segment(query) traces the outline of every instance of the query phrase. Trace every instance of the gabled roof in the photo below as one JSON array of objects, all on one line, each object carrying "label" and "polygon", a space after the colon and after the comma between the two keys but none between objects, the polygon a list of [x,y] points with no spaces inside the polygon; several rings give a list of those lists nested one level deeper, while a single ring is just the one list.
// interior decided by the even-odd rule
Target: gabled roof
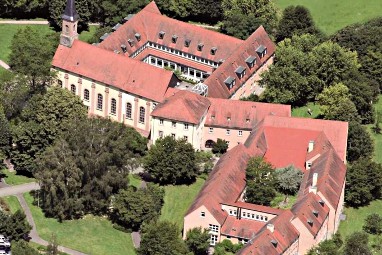
[{"label": "gabled roof", "polygon": [[264,120],[264,126],[279,127],[289,128],[294,129],[301,129],[315,131],[323,131],[342,161],[346,160],[347,141],[348,131],[348,124],[347,122],[327,120],[304,118],[299,118],[293,117],[291,118],[283,117],[267,116]]},{"label": "gabled roof", "polygon": [[120,55],[77,40],[75,40],[71,48],[59,44],[52,62],[53,67],[77,74],[107,85],[113,86],[129,93],[149,99],[158,102],[162,102],[168,86],[174,86],[178,80],[171,71],[161,69],[148,65],[137,60],[131,59]]},{"label": "gabled roof", "polygon": [[167,98],[161,103],[156,106],[151,115],[155,117],[167,119],[189,123],[195,124],[199,124],[203,116],[206,112],[210,105],[210,101],[206,98],[195,93],[183,90],[182,90]]},{"label": "gabled roof", "polygon": [[[106,49],[110,51],[119,50],[121,44],[128,45],[126,40],[131,39],[135,42],[132,47],[128,46],[126,55],[130,55],[144,45],[148,41],[160,44],[175,49],[211,60],[218,62],[219,59],[226,59],[242,42],[242,40],[213,31],[188,23],[173,19],[160,14],[155,2],[151,3],[131,18],[115,32],[100,44],[99,47]],[[135,33],[140,33],[142,39],[138,42],[135,37]],[[198,51],[197,45],[201,43],[204,45],[202,51]],[[190,39],[190,46],[185,48],[185,41]],[[158,38],[160,32],[165,32],[163,39]],[[171,41],[174,35],[177,36],[176,44]],[[213,56],[211,50],[213,47],[218,48]]]},{"label": "gabled roof", "polygon": [[[256,236],[252,239],[236,254],[239,255],[278,255],[282,254],[297,240],[299,236],[298,232],[291,222],[294,216],[290,210],[286,210],[276,218],[272,219],[269,223],[274,225],[274,231],[272,232],[265,226],[258,232]],[[275,245],[271,243],[274,241]]]},{"label": "gabled roof", "polygon": [[273,104],[253,102],[247,101],[231,100],[215,98],[209,98],[211,104],[206,120],[205,126],[227,128],[237,129],[250,130],[260,121],[266,116],[269,115],[285,116],[287,117],[291,115],[291,109],[290,105]]},{"label": "gabled roof", "polygon": [[[230,98],[233,93],[251,76],[274,54],[276,47],[262,26],[261,26],[249,37],[236,49],[229,56],[203,83],[208,86],[208,96],[216,98]],[[240,80],[235,71],[239,66],[246,67],[246,74]],[[224,82],[229,77],[235,77],[236,82],[232,89],[229,89]],[[267,49],[267,52],[261,59],[256,50],[261,45],[265,45]],[[246,61],[250,57],[256,57],[256,63],[251,69]]]},{"label": "gabled roof", "polygon": [[213,169],[201,190],[186,214],[186,216],[201,206],[205,206],[213,215],[216,220],[222,225],[227,217],[227,213],[221,209],[221,202],[234,203],[238,198],[244,189],[246,184],[245,177],[245,171],[247,163],[250,157],[244,145],[240,144],[235,147],[223,155]]}]

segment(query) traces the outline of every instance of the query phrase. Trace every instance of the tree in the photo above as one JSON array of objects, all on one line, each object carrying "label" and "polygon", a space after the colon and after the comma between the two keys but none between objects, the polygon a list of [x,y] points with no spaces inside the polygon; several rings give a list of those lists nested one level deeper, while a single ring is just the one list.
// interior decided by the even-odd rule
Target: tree
[{"label": "tree", "polygon": [[382,165],[374,162],[368,158],[361,158],[350,166],[347,171],[346,181],[347,185],[346,186],[345,199],[348,205],[356,207],[367,205],[372,200],[381,198],[382,184]]},{"label": "tree", "polygon": [[347,160],[350,162],[356,161],[360,158],[370,158],[373,154],[374,149],[373,145],[373,141],[369,133],[364,126],[359,123],[355,121],[351,121],[349,124],[348,138],[347,147]]},{"label": "tree", "polygon": [[178,255],[187,253],[187,248],[184,242],[180,237],[178,226],[174,223],[167,221],[161,222],[151,222],[146,224],[142,229],[142,238],[138,252],[139,255]]},{"label": "tree", "polygon": [[40,90],[44,89],[44,85],[53,77],[50,70],[51,66],[51,61],[58,44],[58,39],[55,34],[51,34],[44,36],[34,28],[30,27],[26,27],[25,29],[20,29],[13,37],[11,47],[11,53],[9,57],[9,62],[12,70],[19,74],[27,76],[32,90]]},{"label": "tree", "polygon": [[321,242],[320,241],[319,245],[312,248],[311,248],[307,254],[308,255],[338,255],[339,253],[339,248],[335,243],[333,240],[325,240]]},{"label": "tree", "polygon": [[105,0],[101,2],[102,14],[102,18],[104,25],[112,27],[123,20],[124,17],[128,16],[128,14],[133,14],[138,12],[150,2],[149,0],[143,0],[139,1],[135,0]]},{"label": "tree", "polygon": [[52,233],[51,238],[47,247],[47,253],[45,254],[52,255],[57,255],[59,254],[58,247],[57,238],[55,234],[53,234]]},{"label": "tree", "polygon": [[15,241],[21,240],[26,238],[32,228],[28,223],[26,220],[26,216],[22,211],[18,210],[13,214],[9,215],[5,214],[4,212],[0,210],[0,233],[2,233],[8,238]]},{"label": "tree", "polygon": [[8,121],[5,116],[4,112],[1,105],[0,106],[0,161],[1,161],[6,158],[6,154],[8,153],[10,149],[11,133],[10,129],[10,125]]},{"label": "tree", "polygon": [[347,238],[345,243],[344,250],[344,254],[349,255],[370,255],[372,254],[369,247],[368,246],[368,236],[366,233],[362,232],[354,232]]},{"label": "tree", "polygon": [[277,169],[275,173],[276,177],[277,186],[286,196],[285,200],[287,200],[288,195],[291,194],[295,194],[298,190],[300,186],[302,179],[303,175],[301,171],[297,169],[292,165],[285,168]]},{"label": "tree", "polygon": [[199,227],[200,228],[195,228],[188,230],[187,235],[186,233],[186,238],[185,242],[189,250],[195,255],[206,255],[208,252],[209,247],[210,243],[210,235],[207,228],[203,230],[203,229]]},{"label": "tree", "polygon": [[268,32],[268,33],[272,33],[276,27],[278,21],[277,10],[276,6],[272,1],[268,0],[247,0],[243,1],[229,0],[223,0],[222,5],[224,16],[223,22],[222,31],[230,35],[236,36],[242,39],[246,39],[250,35],[259,27],[257,26],[263,25]]},{"label": "tree", "polygon": [[100,26],[98,27],[97,27],[95,32],[92,36],[88,41],[89,44],[98,43],[100,42],[100,37],[102,37],[105,33],[109,33],[112,32],[112,28],[108,26]]},{"label": "tree", "polygon": [[279,22],[277,31],[276,36],[276,41],[281,41],[286,38],[290,38],[294,35],[311,34],[321,35],[321,33],[317,27],[316,27],[312,17],[309,11],[306,7],[297,5],[299,6],[289,6],[284,9],[282,16]]},{"label": "tree", "polygon": [[365,222],[363,226],[363,230],[368,233],[370,234],[374,234],[379,235],[382,233],[382,218],[379,214],[375,213],[371,214],[370,214],[366,217]]},{"label": "tree", "polygon": [[147,222],[158,219],[163,203],[164,193],[164,189],[158,186],[151,184],[149,184],[147,188],[143,188],[135,189],[133,186],[125,190],[121,190],[115,197],[113,203],[113,208],[111,217],[113,221],[117,223],[126,229],[131,229],[135,231],[139,230],[140,227],[143,222]]},{"label": "tree", "polygon": [[162,184],[180,184],[189,183],[195,180],[199,170],[197,166],[197,160],[195,151],[191,144],[184,139],[176,140],[168,135],[167,137],[156,140],[155,144],[151,146],[146,157],[144,159],[143,163],[145,171],[151,175],[158,182]]},{"label": "tree", "polygon": [[275,185],[274,170],[272,166],[268,163],[264,161],[261,157],[255,157],[250,159],[247,165],[246,172],[246,178],[247,184],[245,196],[245,200],[250,203],[265,205],[269,205],[276,195]]},{"label": "tree", "polygon": [[223,153],[227,152],[228,148],[228,144],[226,140],[218,138],[216,143],[214,143],[212,148],[212,152],[216,154],[225,154]]},{"label": "tree", "polygon": [[236,254],[243,246],[243,243],[233,244],[230,240],[226,239],[222,241],[215,245],[215,248],[214,255],[225,255],[228,253]]},{"label": "tree", "polygon": [[87,111],[80,98],[72,94],[70,91],[55,87],[49,89],[46,93],[42,95],[38,94],[32,97],[22,112],[21,117],[21,122],[13,127],[13,136],[12,141],[15,145],[11,152],[13,162],[17,171],[33,172],[36,168],[35,159],[50,145],[54,142],[57,137],[68,129],[68,123],[75,119],[86,119]]},{"label": "tree", "polygon": [[359,119],[356,107],[352,101],[351,103],[349,90],[343,83],[338,83],[324,89],[321,94],[317,95],[317,100],[320,106],[320,110],[325,119],[333,120],[350,121],[354,120],[355,121],[359,120]]},{"label": "tree", "polygon": [[135,159],[139,158],[145,152],[147,141],[134,129],[107,119],[99,118],[89,118],[91,119],[75,120],[68,124],[67,129],[56,142],[39,157],[37,163],[38,167],[35,174],[41,185],[40,195],[41,199],[41,206],[47,215],[60,219],[69,219],[79,217],[87,213],[104,214],[108,211],[112,196],[118,193],[120,189],[127,189],[127,176]]},{"label": "tree", "polygon": [[18,240],[20,241],[16,241],[12,242],[11,246],[11,250],[13,255],[39,255],[40,253],[29,245],[26,241],[22,240]]}]

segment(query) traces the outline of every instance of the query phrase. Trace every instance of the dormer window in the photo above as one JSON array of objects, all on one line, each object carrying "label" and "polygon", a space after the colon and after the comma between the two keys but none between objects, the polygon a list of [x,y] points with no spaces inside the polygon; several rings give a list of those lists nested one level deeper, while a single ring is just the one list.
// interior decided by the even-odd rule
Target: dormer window
[{"label": "dormer window", "polygon": [[325,202],[322,200],[319,201],[319,202],[322,207],[324,206]]},{"label": "dormer window", "polygon": [[211,119],[215,119],[215,115],[213,115],[212,114]]},{"label": "dormer window", "polygon": [[240,79],[242,79],[246,73],[246,71],[244,67],[240,66],[236,68],[235,72]]},{"label": "dormer window", "polygon": [[218,48],[215,47],[211,48],[211,52],[210,50],[211,54],[211,55],[215,55],[217,50],[217,49]]},{"label": "dormer window", "polygon": [[199,43],[197,47],[198,52],[199,51],[202,51],[204,44],[203,43]]},{"label": "dormer window", "polygon": [[248,117],[246,120],[246,123],[249,123],[250,121],[250,119]]},{"label": "dormer window", "polygon": [[165,35],[165,32],[164,31],[160,31],[159,34],[159,39],[163,39]]},{"label": "dormer window", "polygon": [[235,78],[234,78],[230,76],[224,81],[224,82],[228,88],[228,89],[232,89],[235,84]]},{"label": "dormer window", "polygon": [[131,47],[135,44],[134,43],[132,39],[128,39],[128,42]]},{"label": "dormer window", "polygon": [[306,165],[307,170],[309,170],[311,167],[312,166],[312,162],[307,162]]},{"label": "dormer window", "polygon": [[189,47],[191,42],[191,40],[190,39],[186,39],[185,41],[185,45],[184,43],[185,47]]},{"label": "dormer window", "polygon": [[227,121],[230,121],[231,119],[231,117],[227,117]]},{"label": "dormer window", "polygon": [[278,244],[277,240],[272,239],[271,241],[272,245],[276,248]]},{"label": "dormer window", "polygon": [[318,211],[314,210],[313,213],[316,218],[318,217]]},{"label": "dormer window", "polygon": [[127,46],[124,44],[122,44],[121,47],[122,50],[125,54],[127,51]]},{"label": "dormer window", "polygon": [[256,50],[257,54],[261,57],[259,58],[263,58],[267,53],[267,49],[264,45],[260,45]]},{"label": "dormer window", "polygon": [[139,33],[135,33],[135,37],[137,40],[138,41],[142,40],[141,39],[141,35]]},{"label": "dormer window", "polygon": [[176,43],[178,38],[178,36],[177,35],[173,35],[172,38],[172,43]]},{"label": "dormer window", "polygon": [[256,63],[256,57],[252,56],[250,56],[245,60],[246,64],[250,67],[248,68],[253,68]]},{"label": "dormer window", "polygon": [[313,226],[313,221],[310,219],[308,219],[307,222],[310,226]]}]

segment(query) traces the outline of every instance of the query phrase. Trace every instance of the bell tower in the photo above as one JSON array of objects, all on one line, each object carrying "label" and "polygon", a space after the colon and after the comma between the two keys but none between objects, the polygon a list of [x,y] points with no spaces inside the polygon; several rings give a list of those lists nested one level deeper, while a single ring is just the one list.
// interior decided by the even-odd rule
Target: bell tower
[{"label": "bell tower", "polygon": [[65,45],[63,46],[71,47],[75,39],[78,39],[77,27],[78,25],[79,16],[76,10],[75,5],[75,0],[67,0],[67,2],[64,14],[62,16],[63,21],[62,22],[62,30],[60,38],[60,44]]}]

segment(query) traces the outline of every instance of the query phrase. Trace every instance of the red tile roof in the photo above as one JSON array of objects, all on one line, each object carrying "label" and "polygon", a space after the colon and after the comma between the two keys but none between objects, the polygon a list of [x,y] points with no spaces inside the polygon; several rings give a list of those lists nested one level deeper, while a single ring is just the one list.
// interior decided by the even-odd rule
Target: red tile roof
[{"label": "red tile roof", "polygon": [[264,226],[266,225],[266,223],[261,221],[246,219],[236,219],[238,218],[232,216],[228,216],[222,227],[221,232],[221,234],[228,236],[242,238],[249,239],[253,238],[258,231]]},{"label": "red tile roof", "polygon": [[[243,41],[239,39],[229,36],[194,25],[173,19],[160,14],[157,10],[155,3],[151,2],[147,7],[143,9],[105,39],[99,46],[110,51],[121,50],[121,44],[127,45],[127,56],[136,51],[149,41],[211,60],[217,62],[221,59],[227,59],[232,53]],[[197,46],[200,42],[204,45],[202,51],[197,51]],[[191,41],[189,48],[184,46],[186,39],[190,39]],[[161,31],[166,32],[162,41],[158,36]],[[172,35],[178,36],[176,43],[172,43]],[[140,41],[136,40],[135,33],[142,35]],[[210,51],[214,47],[218,48],[214,56]],[[135,44],[131,47],[128,42],[130,38]]]},{"label": "red tile roof", "polygon": [[[269,223],[274,225],[274,230],[272,233],[266,226],[261,229],[259,233],[244,246],[236,255],[278,255],[282,254],[297,240],[299,236],[298,232],[291,222],[294,216],[290,210],[285,210],[282,214],[275,218],[270,221]],[[272,241],[276,241],[276,245],[272,245]]]},{"label": "red tile roof", "polygon": [[113,86],[129,93],[149,99],[158,102],[162,101],[168,87],[176,85],[177,79],[172,72],[150,66],[137,60],[131,59],[80,41],[76,39],[71,48],[59,45],[57,49],[52,63],[53,67],[77,74],[108,85]]},{"label": "red tile roof", "polygon": [[215,166],[201,190],[186,214],[186,216],[201,206],[205,206],[218,222],[219,222],[222,226],[227,216],[227,212],[221,210],[221,203],[234,203],[238,198],[244,189],[246,184],[245,177],[245,173],[246,165],[250,157],[244,145],[240,144],[235,147],[223,155]]},{"label": "red tile roof", "polygon": [[301,129],[315,131],[323,131],[330,142],[333,146],[335,150],[338,154],[342,161],[346,160],[347,141],[348,131],[348,122],[325,120],[318,119],[300,118],[277,117],[275,116],[267,116],[264,120],[264,126],[279,127],[289,128],[294,129]]},{"label": "red tile roof", "polygon": [[[203,83],[208,86],[208,96],[216,98],[228,98],[250,77],[274,54],[276,47],[262,26],[261,26],[249,37],[233,52],[231,52],[230,57],[225,60]],[[227,85],[223,82],[229,77],[236,78],[236,82],[232,89],[228,89]],[[246,73],[241,80],[234,71],[240,66],[246,68]],[[261,44],[267,48],[267,53],[261,59],[256,50]],[[250,68],[246,62],[246,59],[251,56],[256,57],[257,61],[254,67]]]},{"label": "red tile roof", "polygon": [[165,99],[162,103],[158,104],[151,114],[151,115],[155,117],[167,119],[189,123],[195,124],[199,124],[202,118],[205,114],[210,105],[210,101],[205,97],[199,95],[195,93],[183,90],[178,92],[171,96]]},{"label": "red tile roof", "polygon": [[160,58],[166,60],[187,66],[196,69],[200,71],[203,71],[207,73],[211,73],[213,70],[213,68],[207,65],[192,61],[185,58],[161,51],[154,49],[152,49],[148,48],[141,52],[135,59],[139,60],[143,61],[142,60],[151,55],[151,56],[155,56]]},{"label": "red tile roof", "polygon": [[291,114],[291,109],[290,105],[273,104],[244,101],[234,100],[230,100],[215,98],[209,98],[211,105],[207,117],[205,125],[212,127],[219,127],[237,129],[250,130],[254,127],[256,123],[262,120],[265,116],[269,115],[273,115],[289,117]]},{"label": "red tile roof", "polygon": [[323,205],[318,202],[321,201],[320,196],[313,193],[309,193],[299,197],[298,201],[294,204],[291,210],[295,216],[300,219],[303,224],[315,238],[318,233],[322,227],[329,214],[329,207],[323,203]]}]

